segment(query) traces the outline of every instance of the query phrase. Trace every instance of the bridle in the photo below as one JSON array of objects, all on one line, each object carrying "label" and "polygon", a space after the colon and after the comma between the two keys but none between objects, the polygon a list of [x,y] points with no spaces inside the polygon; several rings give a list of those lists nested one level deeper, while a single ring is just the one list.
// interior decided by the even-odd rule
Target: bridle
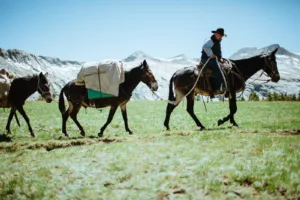
[{"label": "bridle", "polygon": [[[46,91],[41,88],[40,83],[40,77],[38,76],[37,91],[44,97],[46,95],[51,95],[50,90],[50,89]],[[49,88],[50,88],[50,84],[48,83],[46,84],[45,85]]]},{"label": "bridle", "polygon": [[[263,83],[267,83],[271,81],[273,76],[276,75],[277,70],[276,70],[274,65],[273,62],[269,63],[267,59],[268,59],[269,55],[265,55],[261,56],[264,58],[264,68],[263,66],[262,71],[260,75],[256,78],[250,78],[252,77],[248,78],[253,80],[249,83],[253,83],[255,81],[262,81]],[[264,75],[271,78],[268,79],[258,79],[263,76],[261,75]],[[269,74],[265,73],[266,69],[270,69],[271,71],[271,73]]]},{"label": "bridle", "polygon": [[275,75],[276,75],[277,69],[276,71],[274,64],[273,66],[273,62],[271,62],[269,63],[267,59],[269,58],[266,58],[270,56],[265,56],[264,58],[265,64],[264,69],[263,67],[264,73],[268,67],[271,71],[271,72],[270,74],[266,74],[271,78]]},{"label": "bridle", "polygon": [[[152,71],[148,68],[147,67],[147,71],[144,73],[143,74],[141,78],[142,81],[146,83],[145,79],[146,81],[148,77],[147,74],[148,73],[152,74],[153,77],[153,75]],[[155,80],[155,79],[154,77],[154,79],[148,82],[151,87],[152,85],[153,84],[158,82]],[[153,89],[151,88],[150,88],[151,90]]]}]

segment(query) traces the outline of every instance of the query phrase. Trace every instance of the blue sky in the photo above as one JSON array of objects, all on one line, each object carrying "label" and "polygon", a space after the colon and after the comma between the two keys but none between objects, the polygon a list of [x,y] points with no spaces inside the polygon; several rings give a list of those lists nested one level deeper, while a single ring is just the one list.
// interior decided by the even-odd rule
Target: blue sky
[{"label": "blue sky", "polygon": [[222,26],[228,35],[222,42],[223,56],[228,57],[241,48],[246,47],[262,47],[276,43],[291,51],[300,53],[300,43],[298,38],[300,33],[300,0],[253,0],[249,1],[243,0],[184,0],[180,1],[162,0],[69,0],[0,0],[0,48],[9,49],[15,48],[24,50],[31,53],[60,58],[64,60],[93,61],[112,58],[117,59],[123,59],[135,51],[140,50],[155,57],[171,57],[182,53],[193,58],[200,57],[202,45],[205,39],[211,36],[210,31]]}]

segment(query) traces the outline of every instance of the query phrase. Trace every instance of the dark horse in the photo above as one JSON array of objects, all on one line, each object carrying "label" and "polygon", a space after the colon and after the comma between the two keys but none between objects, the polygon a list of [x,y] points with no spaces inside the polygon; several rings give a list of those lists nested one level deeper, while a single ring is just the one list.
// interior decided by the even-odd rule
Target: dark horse
[{"label": "dark horse", "polygon": [[[16,111],[20,111],[19,112],[23,117],[27,123],[30,132],[32,137],[35,137],[35,135],[30,124],[30,121],[23,107],[27,98],[37,91],[41,94],[41,96],[45,99],[47,103],[51,103],[52,101],[52,96],[50,90],[50,85],[48,79],[46,78],[47,74],[40,73],[39,75],[30,76],[26,77],[22,77],[14,79],[11,85],[8,96],[8,102],[11,109],[6,127],[7,132],[11,134],[10,125],[11,121],[14,115],[16,116]],[[16,118],[16,119],[18,123],[17,116]]]},{"label": "dark horse", "polygon": [[[239,125],[235,122],[234,115],[237,111],[236,98],[236,93],[240,92],[244,89],[245,85],[245,81],[249,79],[253,75],[260,70],[263,70],[270,77],[272,82],[277,82],[281,79],[277,67],[275,53],[277,52],[278,48],[272,52],[266,55],[262,55],[253,57],[248,59],[236,60],[231,61],[236,65],[232,69],[228,76],[229,92],[228,90],[229,102],[229,107],[230,111],[229,115],[217,121],[219,126],[229,120],[235,126]],[[169,101],[175,101],[173,100],[179,101],[191,90],[196,80],[196,76],[194,74],[194,68],[192,67],[181,69],[174,73],[170,81],[169,92]],[[205,86],[205,82],[203,78],[200,78],[195,88],[187,97],[187,111],[201,130],[205,128],[198,119],[194,113],[194,98],[196,94],[200,94],[205,96],[209,96],[209,92]],[[164,125],[169,131],[170,129],[169,124],[170,116],[172,112],[177,105],[175,105],[168,103],[166,111],[166,115]],[[173,88],[173,82],[175,87],[176,98],[174,97]],[[220,91],[216,91],[214,95],[221,94]]]},{"label": "dark horse", "polygon": [[[157,82],[145,59],[140,65],[130,70],[125,72],[125,80],[119,87],[119,96],[94,100],[95,106],[97,108],[102,108],[110,106],[109,115],[107,121],[104,125],[100,130],[98,134],[99,138],[103,136],[103,132],[112,120],[115,113],[118,107],[120,106],[125,125],[125,130],[131,134],[133,133],[129,127],[128,122],[126,108],[126,103],[130,100],[133,91],[136,87],[141,81],[147,85],[152,91],[156,91],[158,88]],[[66,128],[66,123],[69,116],[70,116],[80,130],[80,134],[85,137],[85,132],[83,128],[80,124],[77,119],[77,115],[81,107],[87,104],[85,101],[86,89],[84,86],[77,86],[73,80],[64,86],[61,91],[59,98],[59,108],[62,115],[62,131],[67,137],[68,135]],[[69,105],[68,109],[66,112],[64,101],[64,93],[67,98]]]}]

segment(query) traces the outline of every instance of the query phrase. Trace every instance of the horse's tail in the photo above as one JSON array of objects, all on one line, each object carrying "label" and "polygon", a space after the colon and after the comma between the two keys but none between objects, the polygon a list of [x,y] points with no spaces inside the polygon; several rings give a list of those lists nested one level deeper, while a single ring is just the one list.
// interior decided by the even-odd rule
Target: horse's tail
[{"label": "horse's tail", "polygon": [[59,98],[59,109],[62,114],[64,113],[66,109],[64,101],[64,91],[65,87],[63,87],[60,93]]},{"label": "horse's tail", "polygon": [[16,111],[14,115],[18,126],[20,127],[20,123],[18,117],[17,118],[17,114]]},{"label": "horse's tail", "polygon": [[170,80],[169,87],[169,95],[168,99],[171,101],[174,101],[175,99],[173,89],[173,82],[174,84],[173,77],[175,76],[172,76]]}]

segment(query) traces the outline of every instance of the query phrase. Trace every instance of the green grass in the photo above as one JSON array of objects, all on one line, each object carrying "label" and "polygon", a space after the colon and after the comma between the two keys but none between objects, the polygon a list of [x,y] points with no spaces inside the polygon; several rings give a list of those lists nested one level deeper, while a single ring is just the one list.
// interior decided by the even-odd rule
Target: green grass
[{"label": "green grass", "polygon": [[207,103],[208,112],[205,111],[202,103],[196,102],[195,111],[201,122],[206,126],[207,130],[200,132],[185,110],[186,102],[178,106],[171,117],[170,127],[172,131],[165,131],[163,124],[166,104],[163,102],[131,101],[127,109],[130,127],[134,131],[134,135],[128,135],[125,131],[121,114],[119,109],[113,120],[104,133],[104,138],[96,138],[100,128],[105,122],[108,114],[108,108],[100,112],[95,109],[82,110],[78,118],[88,134],[85,138],[81,137],[75,124],[69,119],[67,126],[70,138],[64,137],[61,133],[61,119],[57,103],[33,102],[26,103],[25,107],[37,138],[31,138],[25,121],[19,116],[22,127],[18,127],[14,118],[11,127],[13,134],[9,136],[5,136],[5,126],[9,111],[0,111],[1,126],[0,131],[0,154],[1,158],[0,167],[0,199],[140,199],[292,199],[300,199],[300,103],[284,102],[238,102],[238,111],[235,118],[241,128],[232,128],[228,122],[219,128],[216,122],[228,114],[228,102]]}]

